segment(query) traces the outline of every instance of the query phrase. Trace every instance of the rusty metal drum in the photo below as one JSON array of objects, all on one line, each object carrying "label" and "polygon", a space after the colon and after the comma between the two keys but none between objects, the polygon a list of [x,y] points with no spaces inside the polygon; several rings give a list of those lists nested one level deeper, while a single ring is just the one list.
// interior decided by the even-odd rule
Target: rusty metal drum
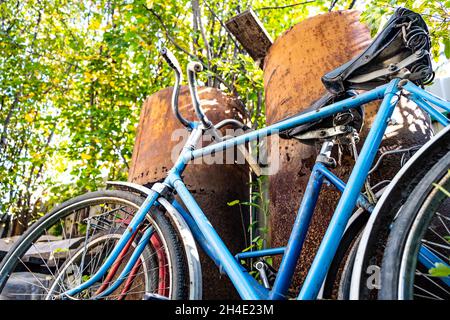
[{"label": "rusty metal drum", "polygon": [[[248,207],[228,206],[227,203],[237,200],[248,201],[249,195],[249,187],[248,182],[249,172],[246,164],[227,164],[213,163],[205,160],[202,164],[190,164],[184,173],[184,181],[207,216],[232,253],[239,252],[247,247]],[[150,96],[145,102],[142,109],[129,173],[129,181],[144,185],[149,184],[164,178],[173,165],[174,158],[180,150],[186,137],[186,131],[171,112],[171,102],[172,88],[166,88]],[[245,117],[242,107],[235,98],[226,95],[216,88],[200,87],[198,90],[202,105],[209,119],[214,123],[227,118],[232,118],[243,121]],[[217,268],[204,253],[200,252],[203,277],[203,295],[205,299],[234,299],[239,297],[227,277],[220,275]],[[188,88],[184,86],[181,90],[179,102],[180,111],[188,120],[194,120],[195,116]],[[207,145],[207,141],[202,145]]]},{"label": "rusty metal drum", "polygon": [[[264,62],[264,83],[266,103],[267,121],[270,124],[297,113],[305,109],[324,94],[326,90],[321,82],[322,75],[345,63],[368,46],[371,40],[369,29],[360,22],[360,14],[356,11],[336,11],[308,18],[294,26],[279,37],[270,48]],[[306,145],[294,140],[280,140],[279,145],[280,167],[277,173],[269,177],[270,216],[270,239],[273,247],[286,245],[298,208],[317,154],[317,147]],[[393,149],[399,146],[406,147],[422,143],[430,136],[430,129],[428,120],[420,110],[404,101],[394,115],[395,125],[390,126],[383,144],[385,150]],[[340,194],[331,187],[324,186],[315,212],[295,274],[294,286],[297,291],[305,276],[323,236]],[[399,159],[391,159],[391,163],[383,163],[382,170],[374,174],[378,180],[391,178],[399,169]],[[378,102],[365,106],[365,124],[361,134],[360,148],[378,108]],[[350,156],[344,156],[341,166],[333,171],[346,181],[354,163]]]}]

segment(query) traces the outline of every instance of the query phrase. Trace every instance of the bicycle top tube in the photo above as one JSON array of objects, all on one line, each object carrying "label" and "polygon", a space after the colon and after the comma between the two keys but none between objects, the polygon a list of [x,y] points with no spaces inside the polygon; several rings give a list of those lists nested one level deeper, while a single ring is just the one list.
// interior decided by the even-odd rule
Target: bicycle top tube
[{"label": "bicycle top tube", "polygon": [[[165,180],[165,184],[173,187],[176,181],[179,181],[178,186],[179,191],[184,191],[184,200],[189,204],[188,209],[194,212],[197,218],[194,223],[201,227],[202,233],[208,237],[214,250],[219,251],[218,257],[226,262],[227,271],[231,273],[230,277],[234,277],[234,283],[241,283],[241,290],[251,297],[260,297],[265,296],[265,292],[252,289],[252,284],[246,275],[241,274],[242,270],[235,270],[235,256],[223,253],[229,251],[222,244],[220,238],[216,237],[207,225],[208,221],[198,221],[199,217],[203,217],[203,213],[182,183],[181,174],[188,162],[196,158],[225,150],[232,147],[262,138],[299,125],[323,119],[337,113],[345,111],[384,97],[388,88],[391,98],[396,95],[395,91],[399,91],[403,89],[398,84],[398,78],[387,84],[353,97],[328,105],[317,110],[297,115],[261,129],[245,133],[239,136],[198,149],[195,148],[204,131],[204,127],[198,124],[192,129],[190,137],[173,168],[169,172]],[[66,292],[68,296],[74,295],[90,286],[102,276],[114,262],[116,257],[130,237],[130,233],[126,233],[121,238],[106,262],[94,276],[86,282]],[[151,193],[130,224],[132,232],[137,228],[160,194],[159,190],[152,189]],[[314,280],[319,277],[308,277],[308,281],[313,283],[310,290],[302,290],[301,298],[314,296],[320,283]],[[355,203],[359,194],[359,189],[355,191],[353,185],[349,182],[343,193]],[[383,130],[385,118],[389,117],[389,112],[384,112],[387,114],[379,115],[379,129]],[[362,184],[364,174],[352,175],[353,180],[358,180],[358,184]],[[421,94],[421,89],[411,84],[412,91],[417,88],[416,96],[427,98]],[[374,152],[374,146],[367,152],[367,159],[371,161]],[[342,221],[346,220],[350,205],[346,205],[343,216]],[[381,141],[380,132],[371,133],[376,139]],[[385,111],[391,108],[389,101],[385,101]],[[330,254],[321,255],[321,259],[328,259]],[[333,241],[339,238],[333,231]],[[363,172],[368,171],[365,166]],[[428,97],[428,101],[433,99]],[[247,284],[242,284],[243,280]]]},{"label": "bicycle top tube", "polygon": [[[358,107],[369,102],[383,98],[388,84],[377,87],[370,91],[342,100],[319,109],[297,115],[261,129],[242,134],[242,135],[198,149],[193,148],[189,149],[183,148],[182,157],[177,160],[186,164],[192,160],[200,157],[209,155],[215,152],[220,152],[232,147],[243,144],[273,135],[285,130],[304,124],[317,121],[341,112]],[[184,166],[177,162],[174,167],[179,170]]]}]

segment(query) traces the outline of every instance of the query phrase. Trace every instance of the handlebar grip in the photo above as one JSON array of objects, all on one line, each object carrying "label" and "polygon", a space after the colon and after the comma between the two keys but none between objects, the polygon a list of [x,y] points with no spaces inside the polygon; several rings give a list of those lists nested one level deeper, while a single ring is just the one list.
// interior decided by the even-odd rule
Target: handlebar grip
[{"label": "handlebar grip", "polygon": [[187,68],[188,72],[192,72],[197,73],[202,71],[203,69],[203,67],[201,63],[194,61],[192,61],[188,63]]},{"label": "handlebar grip", "polygon": [[179,74],[181,74],[181,68],[178,61],[171,51],[170,51],[166,48],[162,48],[160,51],[161,54],[171,68],[177,72]]}]

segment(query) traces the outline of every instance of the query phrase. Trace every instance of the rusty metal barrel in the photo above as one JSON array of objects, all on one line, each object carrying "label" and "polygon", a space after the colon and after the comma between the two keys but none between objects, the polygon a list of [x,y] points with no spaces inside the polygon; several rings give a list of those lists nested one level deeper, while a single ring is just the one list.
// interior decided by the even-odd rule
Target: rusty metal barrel
[{"label": "rusty metal barrel", "polygon": [[[249,195],[248,177],[249,177],[248,167],[244,164],[239,165],[214,163],[205,161],[201,164],[189,164],[183,176],[185,183],[209,219],[232,253],[240,252],[248,246],[246,235],[248,224],[248,207],[228,206],[227,203],[237,200],[248,201]],[[148,97],[143,106],[140,117],[129,173],[129,181],[144,185],[149,184],[164,178],[173,165],[174,158],[180,150],[186,137],[186,131],[171,112],[171,102],[172,88],[166,88]],[[226,95],[216,88],[200,87],[198,90],[202,105],[208,118],[214,123],[227,118],[231,118],[243,121],[245,117],[242,107],[235,98]],[[239,297],[227,277],[219,274],[218,269],[204,253],[200,251],[203,276],[203,298],[208,299],[235,299]],[[179,100],[180,112],[189,120],[194,120],[195,116],[188,88],[182,86]],[[216,160],[221,154],[215,154]],[[205,141],[204,146],[209,143]]]},{"label": "rusty metal barrel", "polygon": [[[267,116],[267,122],[270,124],[304,110],[312,103],[321,97],[326,91],[321,82],[322,75],[345,63],[368,46],[371,41],[369,29],[360,22],[360,14],[356,11],[336,11],[309,18],[297,24],[280,36],[270,48],[264,62],[264,82]],[[273,247],[286,245],[305,188],[318,151],[317,147],[303,144],[297,141],[282,139],[279,144],[280,170],[269,178],[270,214],[270,239]],[[294,287],[297,291],[306,274],[324,234],[340,195],[333,187],[324,186],[313,217],[294,279]],[[404,102],[402,107],[397,110],[393,118],[397,124],[390,127],[383,144],[383,149],[393,149],[399,146],[406,147],[424,142],[430,135],[428,119],[416,107]],[[376,179],[389,179],[399,170],[399,158],[383,163],[381,171],[375,174]],[[379,103],[370,103],[365,108],[365,126],[361,134],[360,148],[376,113]],[[333,171],[346,181],[354,163],[350,156],[345,156],[340,167]]]}]

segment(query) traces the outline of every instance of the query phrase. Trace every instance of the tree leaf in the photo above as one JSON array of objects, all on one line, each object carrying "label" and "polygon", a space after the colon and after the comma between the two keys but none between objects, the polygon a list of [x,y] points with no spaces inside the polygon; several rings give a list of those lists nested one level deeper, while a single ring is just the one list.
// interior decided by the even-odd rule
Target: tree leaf
[{"label": "tree leaf", "polygon": [[80,155],[83,160],[89,160],[93,157],[90,155],[85,153],[81,153],[81,155]]},{"label": "tree leaf", "polygon": [[430,269],[429,272],[430,275],[438,277],[449,277],[450,275],[450,266],[446,265],[448,264],[440,263],[435,263],[435,267]]},{"label": "tree leaf", "polygon": [[228,202],[227,205],[230,206],[234,206],[240,203],[240,201],[238,200],[233,200],[235,201]]}]

